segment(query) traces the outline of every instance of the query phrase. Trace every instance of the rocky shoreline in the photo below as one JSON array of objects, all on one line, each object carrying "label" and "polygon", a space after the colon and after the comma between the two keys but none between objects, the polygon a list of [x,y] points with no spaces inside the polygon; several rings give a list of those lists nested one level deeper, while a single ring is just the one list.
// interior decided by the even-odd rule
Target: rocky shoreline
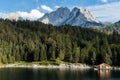
[{"label": "rocky shoreline", "polygon": [[[0,68],[42,68],[55,69],[59,68],[60,69],[92,69],[95,67],[84,64],[79,63],[75,64],[70,63],[68,64],[52,65],[50,63],[49,65],[45,65],[33,64],[9,64],[0,66]],[[114,66],[110,69],[115,70],[120,70],[120,67],[116,67]]]},{"label": "rocky shoreline", "polygon": [[0,68],[13,68],[11,67],[16,68],[48,68],[53,69],[51,68],[55,69],[54,68],[67,69],[89,69],[93,68],[85,64],[66,64],[54,65],[48,64],[50,65],[44,65],[32,64],[28,65],[24,64],[8,64],[6,65],[0,66]]},{"label": "rocky shoreline", "polygon": [[113,70],[120,70],[120,67],[112,67]]}]

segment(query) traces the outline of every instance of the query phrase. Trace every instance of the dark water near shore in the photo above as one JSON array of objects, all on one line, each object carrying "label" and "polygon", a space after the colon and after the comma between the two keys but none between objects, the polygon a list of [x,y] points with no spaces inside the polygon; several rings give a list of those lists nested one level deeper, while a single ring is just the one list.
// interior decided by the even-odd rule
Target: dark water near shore
[{"label": "dark water near shore", "polygon": [[24,68],[1,68],[0,71],[0,80],[120,80],[120,71],[118,70],[113,70],[103,71],[87,70],[75,70],[65,69],[67,70],[59,69],[40,69]]}]

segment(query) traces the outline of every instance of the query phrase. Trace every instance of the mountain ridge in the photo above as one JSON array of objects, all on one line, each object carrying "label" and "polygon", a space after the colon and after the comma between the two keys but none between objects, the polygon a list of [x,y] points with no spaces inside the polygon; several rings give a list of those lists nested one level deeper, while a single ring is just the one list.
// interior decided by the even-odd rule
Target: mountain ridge
[{"label": "mountain ridge", "polygon": [[88,27],[91,26],[102,26],[102,23],[89,12],[91,11],[88,11],[88,10],[84,8],[80,8],[80,9],[76,7],[71,10],[66,7],[61,7],[57,9],[57,10],[50,13],[47,13],[41,18],[37,20],[40,21],[46,24],[51,24],[57,26],[66,25],[66,24],[74,26]]},{"label": "mountain ridge", "polygon": [[110,32],[115,32],[113,31],[120,33],[120,21],[119,21],[117,22],[116,22],[107,26],[104,28],[102,29]]}]

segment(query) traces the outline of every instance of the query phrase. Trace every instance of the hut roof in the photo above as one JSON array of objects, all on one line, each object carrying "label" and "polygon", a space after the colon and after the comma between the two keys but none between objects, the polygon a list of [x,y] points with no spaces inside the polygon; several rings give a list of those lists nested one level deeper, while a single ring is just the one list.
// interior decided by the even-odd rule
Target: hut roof
[{"label": "hut roof", "polygon": [[102,63],[97,66],[99,66],[103,65],[111,67],[109,66],[111,65],[104,63]]}]

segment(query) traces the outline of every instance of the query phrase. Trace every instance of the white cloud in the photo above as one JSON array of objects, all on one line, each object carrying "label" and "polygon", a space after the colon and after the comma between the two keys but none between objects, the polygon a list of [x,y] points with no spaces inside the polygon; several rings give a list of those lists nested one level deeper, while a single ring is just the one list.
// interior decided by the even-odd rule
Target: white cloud
[{"label": "white cloud", "polygon": [[107,0],[101,0],[101,2],[106,3],[109,1]]},{"label": "white cloud", "polygon": [[102,5],[91,6],[87,7],[92,13],[93,15],[97,17],[100,21],[105,21],[103,22],[108,21],[114,22],[120,20],[120,11],[119,6],[120,8],[120,2],[115,2],[111,3]]},{"label": "white cloud", "polygon": [[59,6],[55,6],[56,9],[61,7]]},{"label": "white cloud", "polygon": [[45,14],[43,13],[42,13],[38,10],[37,9],[33,9],[33,11],[32,9],[30,13],[26,12],[24,12],[18,11],[17,14],[23,18],[26,19],[35,20],[43,16]]},{"label": "white cloud", "polygon": [[45,10],[49,12],[53,11],[51,8],[45,5],[41,5],[41,7],[44,11]]},{"label": "white cloud", "polygon": [[0,13],[0,18],[5,18],[3,19],[7,18],[12,20],[15,19],[13,20],[18,20],[20,16],[21,17],[24,19],[32,20],[36,20],[40,18],[45,14],[43,12],[42,14],[39,10],[35,9],[33,9],[29,12],[27,12],[23,11],[25,12],[21,11],[14,12],[8,13]]},{"label": "white cloud", "polygon": [[5,18],[7,18],[11,20],[18,20],[19,19],[19,15],[15,13],[8,13]]},{"label": "white cloud", "polygon": [[5,13],[0,12],[0,18],[4,18],[8,15]]}]

